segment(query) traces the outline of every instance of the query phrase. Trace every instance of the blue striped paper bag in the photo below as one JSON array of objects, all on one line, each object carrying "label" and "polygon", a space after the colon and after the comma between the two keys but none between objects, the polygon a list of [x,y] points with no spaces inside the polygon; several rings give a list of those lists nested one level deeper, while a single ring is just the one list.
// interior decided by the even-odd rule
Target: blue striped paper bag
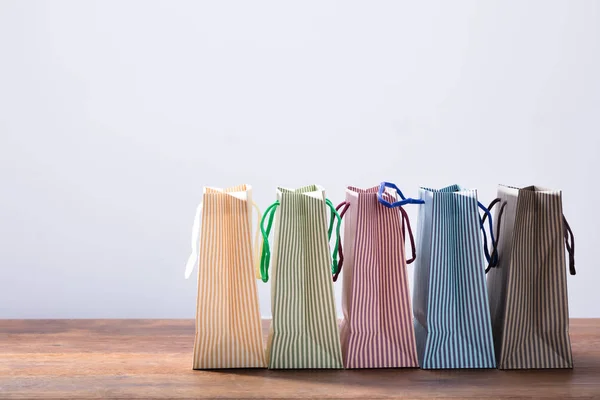
[{"label": "blue striped paper bag", "polygon": [[501,219],[494,220],[499,223],[500,235],[498,246],[499,264],[489,272],[488,287],[498,368],[505,369],[572,368],[573,364],[569,332],[569,323],[565,250],[565,241],[569,256],[570,274],[575,275],[573,235],[563,214],[561,192],[532,186],[520,189],[501,185],[498,190],[498,197],[506,208]]},{"label": "blue striped paper bag", "polygon": [[461,189],[457,184],[439,190],[420,188],[420,198],[425,202],[420,206],[417,233],[417,260],[415,266],[413,300],[415,334],[420,366],[425,369],[450,368],[496,368],[486,285],[485,270],[481,230],[482,224],[476,190]]}]

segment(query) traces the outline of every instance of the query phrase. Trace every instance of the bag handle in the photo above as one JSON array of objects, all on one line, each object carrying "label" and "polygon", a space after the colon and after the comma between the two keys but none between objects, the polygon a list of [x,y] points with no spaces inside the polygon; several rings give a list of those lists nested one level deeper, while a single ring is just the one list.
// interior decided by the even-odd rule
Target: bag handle
[{"label": "bag handle", "polygon": [[416,247],[414,238],[409,219],[408,215],[402,207],[398,207],[402,214],[402,234],[403,238],[406,238],[406,234],[405,227],[408,231],[411,245],[412,258],[406,261],[407,266],[412,263],[416,260]]},{"label": "bag handle", "polygon": [[[400,206],[400,210],[402,214],[402,223],[401,227],[402,231],[402,235],[405,239],[406,235],[406,227],[408,230],[411,244],[412,258],[406,261],[407,265],[410,264],[416,260],[416,247],[414,238],[409,219],[407,214],[405,210]],[[337,281],[340,272],[342,268],[344,259],[343,254],[342,243],[340,242],[338,247],[339,251],[339,261],[337,271],[333,277],[334,282]],[[337,206],[335,210],[338,210],[343,207],[344,207],[340,213],[340,217],[343,218],[349,207],[351,203],[344,201]]]},{"label": "bag handle", "polygon": [[[342,242],[343,241],[339,240],[338,248],[339,260],[337,268],[333,276],[333,281],[336,282],[341,271],[343,264],[344,259],[342,246]],[[339,212],[340,218],[340,223],[348,209],[350,206],[350,202],[344,201],[337,206],[335,210]],[[343,207],[342,211],[340,213],[339,210]]]},{"label": "bag handle", "polygon": [[571,275],[576,275],[575,262],[575,247],[574,236],[572,231],[563,213],[564,236],[566,248],[569,254],[569,271]]},{"label": "bag handle", "polygon": [[[410,204],[423,204],[426,202],[422,199],[406,198],[401,191],[394,183],[384,181],[380,185],[378,192],[378,199],[380,203],[389,208],[399,207],[402,215],[402,233],[404,238],[406,238],[406,229],[407,227],[411,244],[412,258],[406,261],[408,265],[415,261],[416,257],[416,248],[413,234],[408,216],[406,212],[402,207],[403,205]],[[398,195],[402,200],[391,203],[384,199],[383,195],[386,188],[394,189]]]},{"label": "bag handle", "polygon": [[[498,246],[500,235],[501,222],[505,207],[506,207],[507,203],[508,202],[504,201],[501,206],[498,216],[498,220],[496,224],[496,236],[494,241],[492,229],[490,224],[490,230],[492,237],[492,245],[493,247],[490,259],[488,259],[488,265],[485,270],[486,275],[491,268],[496,268],[499,264]],[[488,212],[492,210],[495,205],[501,202],[501,198],[495,198],[489,205],[487,209],[488,213],[484,213],[484,215],[481,221],[482,229],[489,214],[491,221],[491,213]],[[487,241],[485,231],[484,232],[484,252],[487,252]]]},{"label": "bag handle", "polygon": [[195,265],[197,265],[199,261],[199,249],[198,251],[199,244],[200,224],[200,220],[202,212],[203,206],[203,202],[201,202],[197,207],[192,229],[191,242],[191,253],[186,264],[185,271],[185,279],[188,279],[193,271]]},{"label": "bag handle", "polygon": [[333,224],[335,219],[337,218],[336,236],[334,250],[332,256],[332,261],[331,270],[334,275],[338,273],[338,245],[339,247],[341,242],[340,239],[341,217],[338,213],[332,202],[328,199],[325,200],[326,205],[330,208],[331,214],[330,222],[328,230],[328,240],[331,240],[331,236],[333,229]]},{"label": "bag handle", "polygon": [[[185,279],[188,279],[191,275],[195,266],[199,263],[199,240],[201,225],[200,227],[200,222],[203,206],[203,201],[197,207],[192,229],[191,246],[191,253],[186,264],[185,273]],[[261,249],[259,239],[260,228],[257,224],[254,237],[254,250],[253,261],[257,270],[258,270],[260,263],[260,253]],[[261,213],[257,204],[252,200],[252,205],[258,216],[258,223],[261,219]]]},{"label": "bag handle", "polygon": [[[388,182],[383,181],[380,185],[378,193],[378,199],[380,203],[389,208],[399,207],[408,204],[424,204],[424,200],[410,198],[406,198],[401,191],[395,184]],[[383,196],[386,187],[388,188],[395,189],[396,192],[402,200],[391,203],[384,199]]]},{"label": "bag handle", "polygon": [[[571,275],[576,275],[575,262],[575,247],[574,236],[566,218],[563,213],[564,236],[566,249],[569,255],[569,271]],[[499,240],[502,215],[507,204],[507,201],[503,202],[498,216],[498,220],[496,226],[496,241],[493,248],[492,257],[496,257],[496,262],[492,265],[491,263],[486,269],[486,273],[493,267],[497,267],[499,262],[498,257],[497,248]],[[489,204],[488,210],[491,210],[495,205],[501,201],[501,198],[496,198]],[[485,213],[482,220],[482,224],[484,223],[487,216]]]},{"label": "bag handle", "polygon": [[[271,253],[268,239],[272,226],[276,209],[281,203],[277,201],[270,205],[266,210],[261,220],[260,227],[263,237],[263,241],[260,264],[260,274],[263,282],[267,282],[269,278],[268,271]],[[341,218],[333,205],[329,199],[325,199],[325,203],[330,209],[332,214],[328,228],[328,242],[331,238],[336,217],[337,219],[336,238],[334,250],[332,257],[332,263],[331,270],[334,275],[337,271],[338,260],[337,262],[338,249],[340,236]],[[264,224],[268,217],[268,224],[265,229]]]},{"label": "bag handle", "polygon": [[[281,203],[277,200],[266,209],[260,221],[260,228],[263,238],[262,247],[259,270],[261,278],[263,282],[267,282],[269,280],[268,271],[270,260],[271,253],[268,238],[271,230],[276,209]],[[268,224],[265,230],[264,224],[268,217]]]},{"label": "bag handle", "polygon": [[[490,254],[488,250],[487,237],[485,230],[484,220],[486,219],[480,216],[480,228],[483,234],[483,239],[484,243],[483,243],[485,258],[488,263],[488,267],[486,267],[486,270],[489,270],[490,266],[495,263]],[[491,214],[488,208],[485,207],[482,203],[478,201],[477,203],[479,208],[484,212],[484,217],[489,217],[488,222],[490,234],[491,238],[492,246],[496,243],[493,231],[493,226]]]}]

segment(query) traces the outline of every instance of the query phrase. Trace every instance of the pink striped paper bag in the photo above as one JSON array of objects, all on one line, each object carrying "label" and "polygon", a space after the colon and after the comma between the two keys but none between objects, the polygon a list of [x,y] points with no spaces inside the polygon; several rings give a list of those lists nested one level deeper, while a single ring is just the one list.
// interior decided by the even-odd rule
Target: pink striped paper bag
[{"label": "pink striped paper bag", "polygon": [[[407,276],[407,265],[404,247],[404,230],[408,229],[412,243],[413,239],[406,213],[401,207],[388,208],[378,201],[378,187],[367,189],[348,187],[346,191],[346,201],[338,206],[346,216],[343,243],[343,308],[344,318],[341,328],[341,340],[344,368],[374,368],[419,367],[417,357]],[[386,192],[384,195],[392,202],[394,197]]]}]

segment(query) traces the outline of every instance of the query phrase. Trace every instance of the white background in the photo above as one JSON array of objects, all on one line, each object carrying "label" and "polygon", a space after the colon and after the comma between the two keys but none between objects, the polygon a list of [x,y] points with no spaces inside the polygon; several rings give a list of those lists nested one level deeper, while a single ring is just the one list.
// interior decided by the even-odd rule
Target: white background
[{"label": "white background", "polygon": [[[255,198],[264,210],[275,198],[275,186],[323,185],[334,204],[343,199],[345,185],[371,187],[383,180],[395,181],[408,195],[416,195],[419,185],[437,187],[454,183],[479,189],[479,199],[486,204],[495,196],[496,184],[537,185],[563,190],[564,210],[576,235],[578,276],[568,278],[571,316],[600,317],[599,217],[600,83],[600,1],[491,1],[63,1],[43,2],[2,0],[0,12],[0,318],[81,318],[194,317],[197,281],[183,279],[193,216],[204,185],[227,186],[246,182],[254,186]],[[269,315],[269,286],[259,283],[262,315]],[[416,209],[409,208],[416,227]]]}]

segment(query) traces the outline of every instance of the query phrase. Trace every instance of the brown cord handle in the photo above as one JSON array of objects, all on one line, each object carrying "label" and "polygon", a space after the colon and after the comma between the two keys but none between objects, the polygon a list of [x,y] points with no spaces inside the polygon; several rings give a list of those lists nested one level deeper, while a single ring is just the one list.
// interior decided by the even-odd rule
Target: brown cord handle
[{"label": "brown cord handle", "polygon": [[407,265],[410,264],[416,260],[416,247],[414,238],[409,219],[407,214],[405,210],[401,206],[397,208],[399,208],[402,214],[402,235],[404,239],[406,237],[405,226],[408,230],[411,246],[412,258],[406,261]]},{"label": "brown cord handle", "polygon": [[[406,230],[408,230],[411,246],[412,258],[406,261],[407,265],[410,264],[416,260],[416,247],[413,233],[411,228],[410,221],[406,212],[402,207],[398,207],[402,215],[402,226],[401,224],[403,238],[407,237],[406,236]],[[342,269],[344,259],[342,245],[342,240],[339,240],[338,249],[338,254],[339,258],[337,271],[333,276],[333,281],[336,282]],[[349,202],[344,201],[336,207],[336,211],[338,211],[343,207],[344,207],[339,214],[342,220],[350,205]]]}]

